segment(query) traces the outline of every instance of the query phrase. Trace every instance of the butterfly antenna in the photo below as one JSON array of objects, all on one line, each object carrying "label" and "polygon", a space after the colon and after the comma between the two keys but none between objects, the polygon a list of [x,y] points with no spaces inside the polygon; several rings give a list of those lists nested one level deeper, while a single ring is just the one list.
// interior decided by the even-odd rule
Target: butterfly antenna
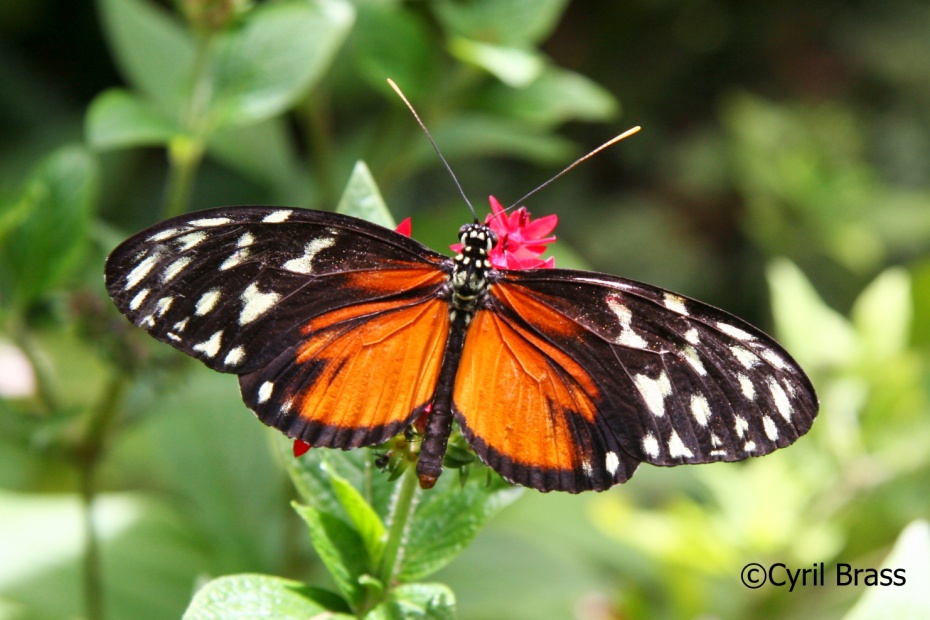
[{"label": "butterfly antenna", "polygon": [[393,80],[387,79],[388,83],[406,105],[426,135],[429,141],[452,178],[465,202],[472,213],[476,224],[478,219],[476,212],[465,193],[450,165],[442,154],[437,144],[415,109],[397,85]]},{"label": "butterfly antenna", "polygon": [[560,172],[522,197],[504,210],[504,212],[509,211],[524,201],[529,197],[547,186],[583,162],[616,143],[640,131],[641,126],[635,126],[601,145],[575,161]]}]

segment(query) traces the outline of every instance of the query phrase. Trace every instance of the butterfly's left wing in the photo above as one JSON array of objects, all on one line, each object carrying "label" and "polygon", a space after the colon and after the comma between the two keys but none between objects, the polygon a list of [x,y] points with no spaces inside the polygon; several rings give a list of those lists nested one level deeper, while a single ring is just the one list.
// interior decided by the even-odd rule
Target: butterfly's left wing
[{"label": "butterfly's left wing", "polygon": [[381,443],[410,424],[432,396],[448,331],[448,303],[442,299],[451,261],[407,237],[359,219],[327,212],[269,207],[231,207],[186,214],[161,223],[127,240],[110,255],[106,269],[106,287],[115,304],[130,320],[156,338],[196,358],[214,370],[238,374],[244,402],[266,423],[315,446],[346,448]]},{"label": "butterfly's left wing", "polygon": [[467,336],[454,394],[457,419],[464,433],[481,457],[509,480],[542,490],[582,491],[606,489],[629,478],[640,461],[662,466],[736,460],[762,455],[792,443],[809,429],[819,407],[812,384],[797,364],[772,338],[729,313],[658,288],[609,275],[567,270],[492,271],[489,299],[473,320]]}]

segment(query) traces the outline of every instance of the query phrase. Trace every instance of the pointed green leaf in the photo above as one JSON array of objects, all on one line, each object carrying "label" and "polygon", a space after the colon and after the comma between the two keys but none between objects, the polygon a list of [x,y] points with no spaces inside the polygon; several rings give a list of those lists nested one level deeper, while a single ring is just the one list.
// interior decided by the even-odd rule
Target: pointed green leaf
[{"label": "pointed green leaf", "polygon": [[540,76],[545,67],[545,63],[539,54],[534,51],[513,47],[503,46],[486,43],[460,37],[455,37],[449,43],[449,49],[452,54],[464,62],[477,66],[492,74],[505,84],[512,87],[526,87]]},{"label": "pointed green leaf", "polygon": [[363,161],[357,161],[336,210],[339,213],[354,216],[385,227],[393,229],[396,225],[367,166]]},{"label": "pointed green leaf", "polygon": [[541,75],[523,88],[511,88],[502,84],[495,85],[485,98],[485,105],[500,114],[520,119],[537,125],[550,126],[571,120],[594,121],[606,120],[616,114],[619,106],[613,96],[604,88],[580,74],[548,66]]},{"label": "pointed green leaf", "polygon": [[179,114],[192,86],[195,46],[194,40],[178,19],[148,0],[97,0],[103,24],[113,55],[125,78],[149,98],[158,103],[161,110],[180,118]]},{"label": "pointed green leaf", "polygon": [[360,73],[375,90],[387,89],[386,78],[391,78],[400,86],[411,100],[418,100],[437,85],[440,55],[436,54],[437,43],[432,36],[430,28],[418,12],[409,10],[408,5],[376,2],[367,2],[358,4],[358,18],[350,40],[350,54]]},{"label": "pointed green leaf", "polygon": [[[27,303],[49,289],[59,284],[76,267],[81,253],[87,246],[87,229],[96,201],[97,177],[97,164],[95,159],[81,147],[69,146],[58,150],[41,162],[33,172],[19,200],[4,211],[17,216],[9,218],[16,223],[0,241],[0,282],[18,301]],[[0,221],[8,218],[0,216]]]},{"label": "pointed green leaf", "polygon": [[434,11],[445,28],[458,35],[492,43],[515,45],[528,45],[539,43],[553,31],[567,5],[567,0],[537,0],[529,2],[525,0],[477,0],[470,2],[461,2],[454,0],[442,0],[433,4]]},{"label": "pointed green leaf", "polygon": [[294,504],[294,508],[307,524],[313,546],[333,578],[342,595],[347,599],[352,607],[356,607],[362,602],[364,595],[364,588],[359,582],[360,576],[374,573],[369,562],[369,555],[359,534],[346,522],[334,515],[319,511],[309,506]]},{"label": "pointed green leaf", "polygon": [[448,472],[437,486],[422,495],[411,522],[407,543],[404,549],[398,580],[405,582],[417,581],[435,572],[453,560],[460,552],[464,550],[490,518],[522,495],[523,489],[511,486],[495,477],[495,482],[488,484],[484,475],[475,476],[462,487],[453,472]]},{"label": "pointed green leaf", "polygon": [[855,333],[847,319],[826,305],[800,270],[791,262],[786,259],[773,260],[768,269],[768,279],[771,292],[773,312],[779,340],[802,364],[848,365],[859,353],[859,345]]},{"label": "pointed green leaf", "polygon": [[[225,620],[234,619],[273,618],[280,620],[304,620],[334,609],[322,605],[322,601],[332,601],[333,595],[326,597],[324,593],[310,588],[299,582],[267,575],[251,574],[241,574],[214,579],[198,590],[183,616],[183,620]],[[327,614],[328,618],[339,617]]]},{"label": "pointed green leaf", "polygon": [[897,354],[907,347],[912,318],[911,285],[908,273],[903,268],[891,268],[879,275],[859,296],[852,309],[851,318],[869,359],[881,360]]},{"label": "pointed green leaf", "polygon": [[97,96],[91,104],[86,117],[86,139],[93,148],[103,150],[157,145],[162,146],[167,145],[171,139],[183,132],[181,128],[147,103],[131,93],[122,89],[110,89]]},{"label": "pointed green leaf", "polygon": [[387,601],[381,603],[364,616],[365,620],[453,620],[455,616],[455,599],[453,591],[443,584],[431,583],[424,584],[408,584],[402,585],[392,590]]},{"label": "pointed green leaf", "polygon": [[208,78],[210,82],[209,125],[212,129],[256,122],[280,113],[289,108],[315,84],[328,68],[345,38],[354,19],[354,10],[347,0],[318,0],[314,2],[283,2],[260,5],[249,13],[243,25],[219,36],[212,50]]},{"label": "pointed green leaf", "polygon": [[384,546],[385,527],[382,520],[356,489],[347,481],[330,468],[327,468],[333,490],[355,529],[361,538],[368,552],[371,566],[378,566]]}]

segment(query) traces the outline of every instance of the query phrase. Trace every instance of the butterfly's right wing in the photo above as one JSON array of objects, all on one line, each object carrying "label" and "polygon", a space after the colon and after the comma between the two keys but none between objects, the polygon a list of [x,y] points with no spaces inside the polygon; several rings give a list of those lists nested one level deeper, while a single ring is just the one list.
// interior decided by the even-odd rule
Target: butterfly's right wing
[{"label": "butterfly's right wing", "polygon": [[430,398],[448,330],[448,311],[442,298],[449,270],[448,259],[393,231],[353,218],[332,213],[269,207],[231,207],[198,212],[170,219],[127,240],[110,255],[106,269],[107,289],[119,309],[133,322],[158,339],[198,359],[215,370],[239,374],[244,401],[266,423],[315,446],[350,447],[380,443],[401,430]]}]

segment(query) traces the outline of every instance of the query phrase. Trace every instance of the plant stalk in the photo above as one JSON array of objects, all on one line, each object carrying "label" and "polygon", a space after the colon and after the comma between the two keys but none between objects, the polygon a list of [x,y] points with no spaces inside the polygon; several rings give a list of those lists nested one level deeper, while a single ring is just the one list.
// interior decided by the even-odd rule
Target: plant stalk
[{"label": "plant stalk", "polygon": [[391,583],[396,575],[404,544],[410,516],[412,515],[418,489],[418,480],[415,469],[413,466],[407,468],[401,479],[399,488],[392,507],[385,546],[378,575],[386,590],[390,589]]}]

